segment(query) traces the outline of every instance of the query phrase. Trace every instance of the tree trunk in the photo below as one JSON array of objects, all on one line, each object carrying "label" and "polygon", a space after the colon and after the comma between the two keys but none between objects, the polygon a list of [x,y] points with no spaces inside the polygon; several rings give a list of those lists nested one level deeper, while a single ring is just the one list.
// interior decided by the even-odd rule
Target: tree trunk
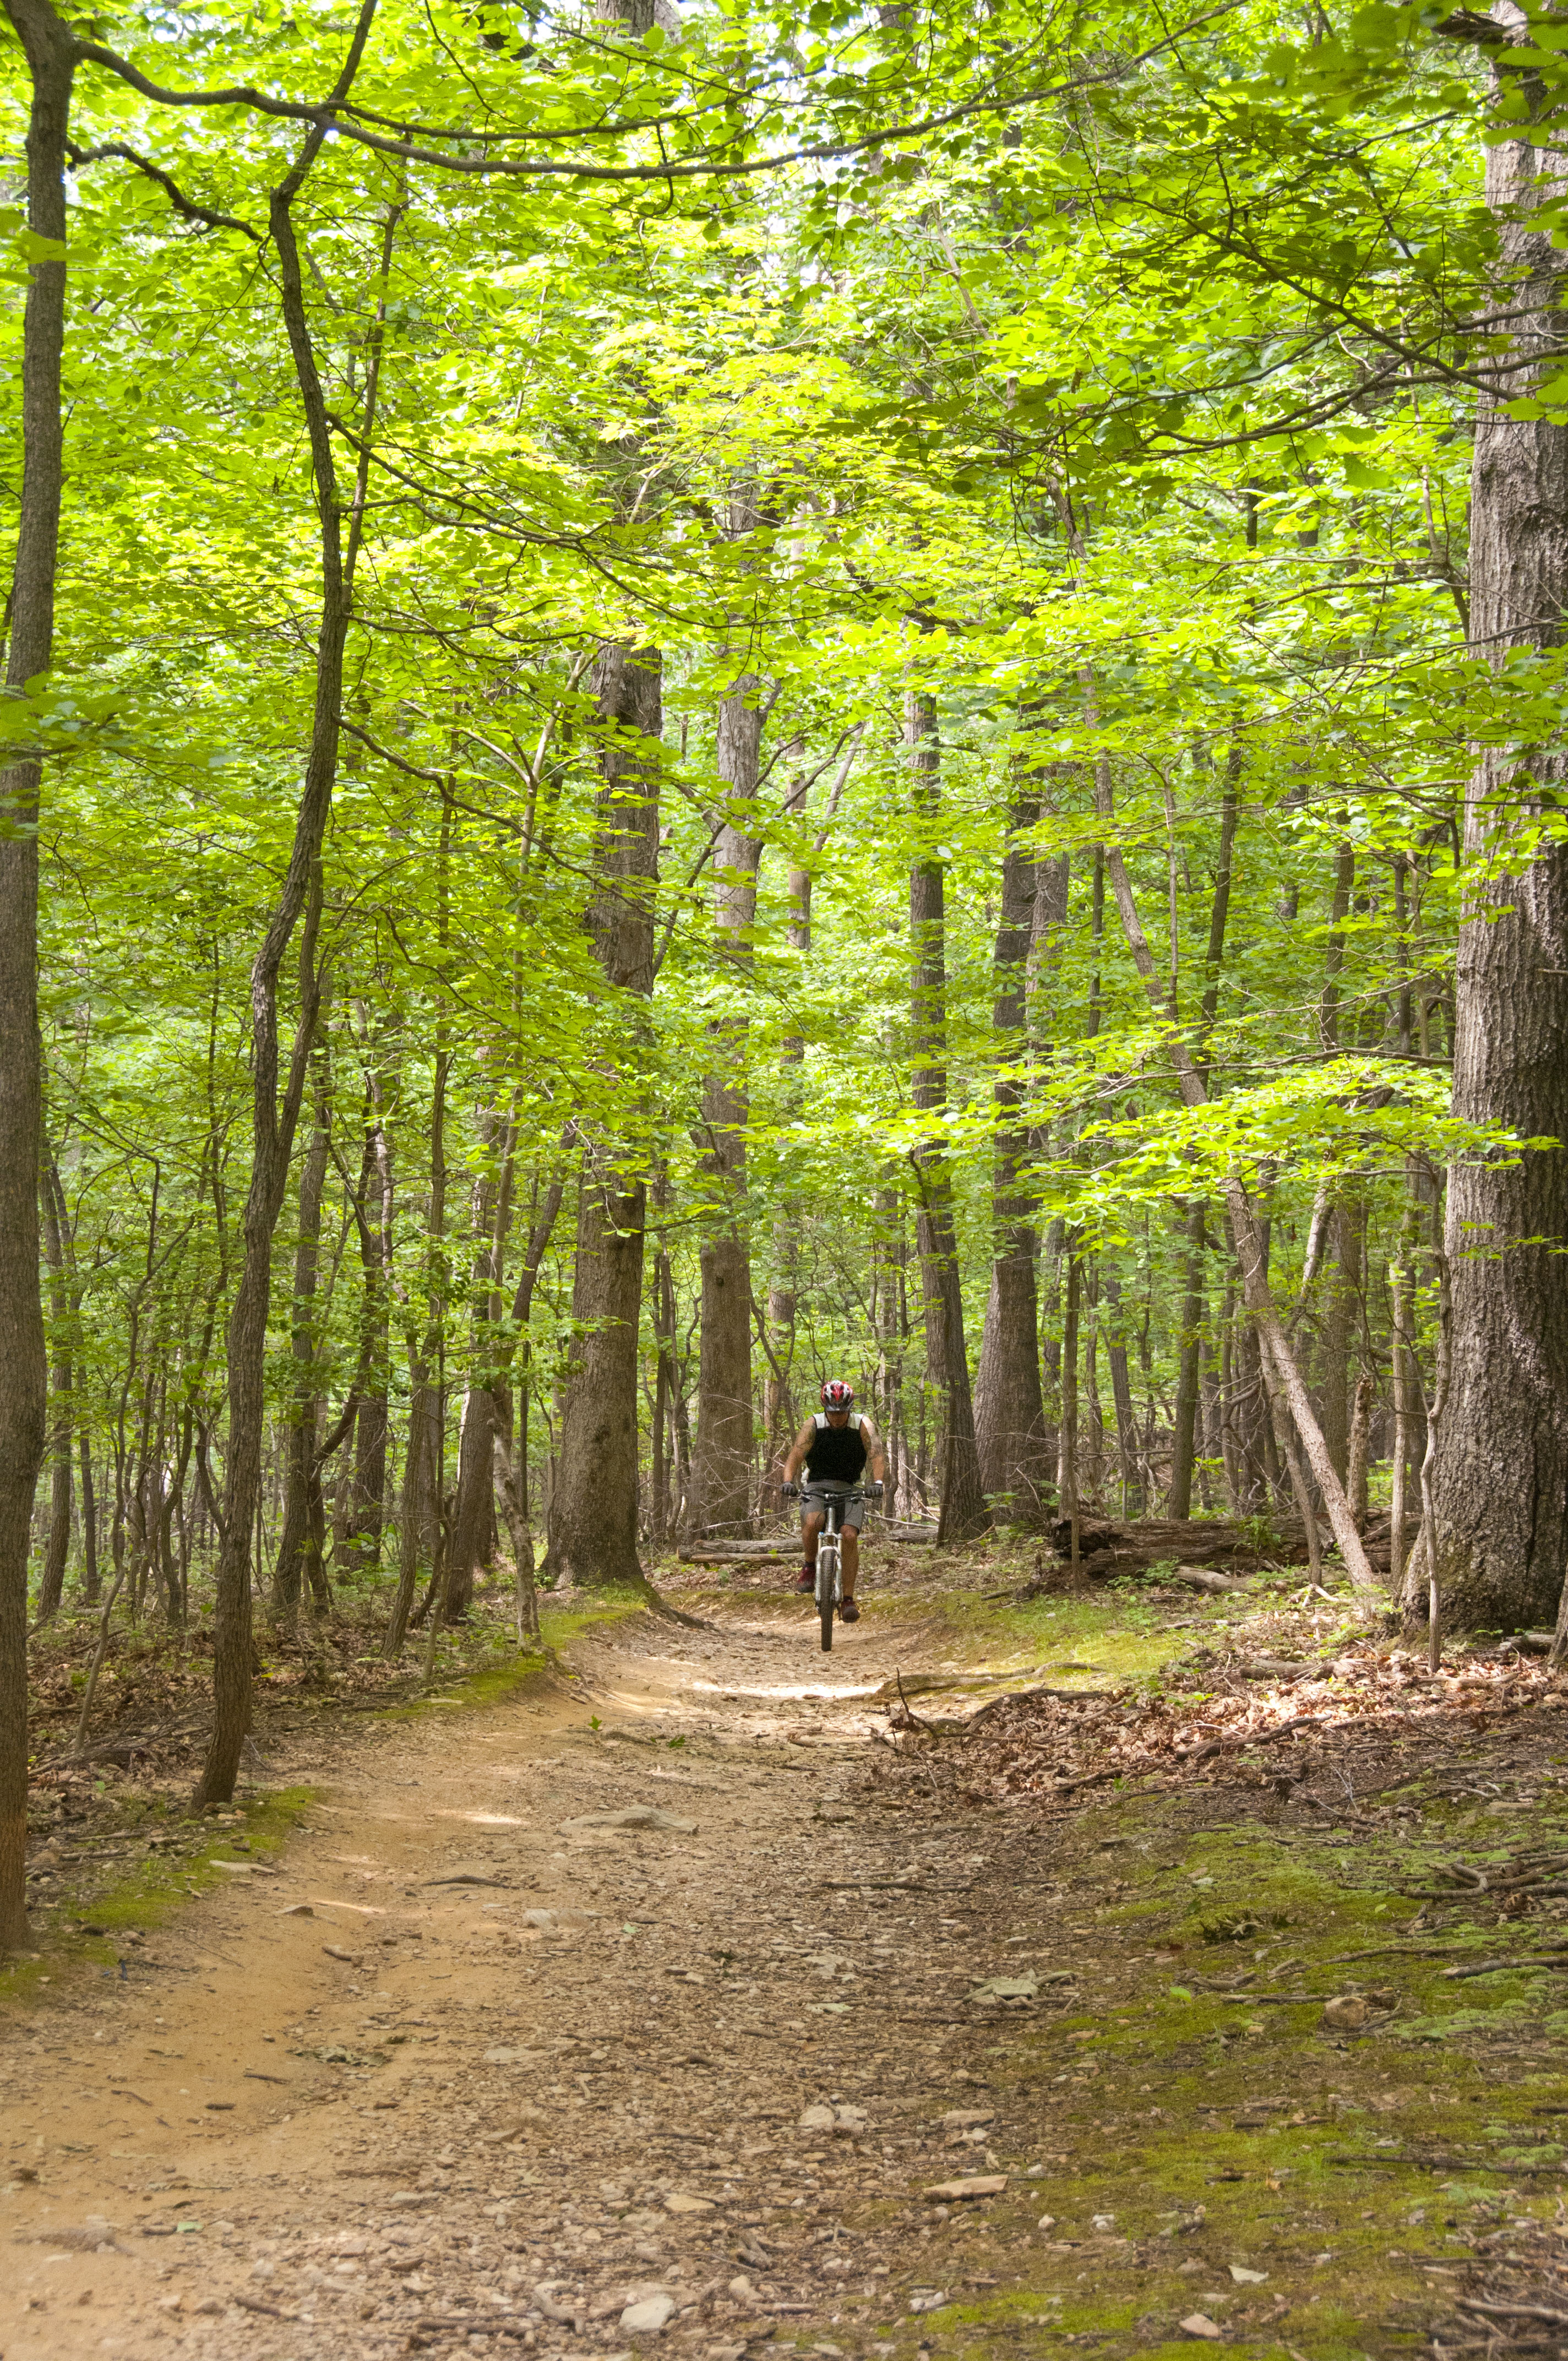
[{"label": "tree trunk", "polygon": [[1235,1455],[1236,1506],[1241,1512],[1255,1513],[1266,1507],[1272,1488],[1272,1431],[1257,1334],[1242,1304],[1236,1303],[1233,1314],[1233,1367],[1231,1421]]},{"label": "tree trunk", "polygon": [[1420,1513],[1419,1479],[1412,1492],[1411,1418],[1420,1390],[1414,1350],[1414,1263],[1419,1243],[1420,1221],[1415,1167],[1408,1163],[1406,1202],[1402,1218],[1397,1263],[1390,1274],[1393,1436],[1390,1527],[1390,1589],[1396,1599],[1405,1599],[1406,1545],[1411,1499],[1416,1499],[1418,1526]]},{"label": "tree trunk", "polygon": [[513,1550],[516,1593],[516,1628],[519,1643],[541,1639],[532,1540],[518,1466],[507,1437],[498,1430],[493,1438],[497,1484],[502,1498]]},{"label": "tree trunk", "polygon": [[1335,1466],[1350,1488],[1349,1471],[1363,1319],[1365,1202],[1360,1190],[1352,1184],[1341,1197],[1334,1217],[1336,1256],[1330,1313],[1325,1324],[1325,1439]]},{"label": "tree trunk", "polygon": [[1081,1513],[1079,1465],[1079,1340],[1081,1262],[1069,1239],[1068,1244],[1061,1370],[1061,1395],[1058,1481],[1059,1504],[1069,1528],[1069,1565],[1071,1579],[1076,1583],[1079,1569]]},{"label": "tree trunk", "polygon": [[[1285,1400],[1324,1505],[1353,1587],[1365,1597],[1375,1595],[1378,1588],[1341,1482],[1331,1461],[1305,1386],[1284,1334],[1268,1284],[1265,1241],[1251,1199],[1240,1178],[1233,1173],[1222,1183],[1236,1247],[1243,1293],[1270,1378]],[[1121,849],[1110,848],[1107,860],[1125,939],[1152,1007],[1174,1025],[1177,1016],[1143,929]],[[1174,1029],[1168,1049],[1184,1104],[1191,1109],[1208,1104],[1206,1071]],[[1108,763],[1096,765],[1096,806],[1105,822],[1114,818]]]},{"label": "tree trunk", "polygon": [[992,1180],[993,1259],[974,1392],[974,1417],[981,1490],[1014,1522],[1038,1531],[1049,1516],[1045,1413],[1041,1390],[1036,1268],[1038,1243],[1023,1174],[1031,1147],[1028,1130],[1018,1118],[1025,1084],[1018,1068],[1025,1057],[1028,971],[1037,892],[1036,862],[1017,840],[1038,818],[1039,796],[1032,785],[1014,791],[1002,874],[1001,909],[994,957],[992,1053],[999,1068],[992,1086],[996,1122]]},{"label": "tree trunk", "polygon": [[516,1119],[485,1115],[481,1125],[495,1167],[475,1183],[472,1224],[477,1244],[473,1270],[469,1381],[463,1414],[444,1605],[447,1621],[465,1620],[470,1609],[476,1578],[494,1564],[498,1539],[496,1519],[496,1438],[506,1435],[510,1418],[505,1397],[510,1354],[500,1331],[505,1246],[510,1224],[516,1143]]},{"label": "tree trunk", "polygon": [[[573,1305],[575,1340],[570,1357],[551,1510],[548,1566],[557,1580],[594,1587],[643,1581],[638,1553],[639,1466],[639,1334],[647,1188],[637,1147],[605,1139],[587,1146],[580,1183]],[[591,926],[597,956],[611,991],[629,996],[623,1056],[634,1064],[646,1025],[643,1008],[653,984],[653,895],[657,876],[660,769],[656,742],[662,732],[661,661],[657,650],[606,645],[596,666],[595,690],[603,741]]]},{"label": "tree trunk", "polygon": [[919,1511],[909,1459],[904,1400],[904,1373],[908,1329],[906,1277],[907,1257],[905,1199],[898,1187],[884,1185],[877,1189],[873,1201],[872,1235],[872,1325],[878,1351],[872,1384],[872,1417],[883,1435],[888,1470],[887,1510],[890,1515],[914,1518]]},{"label": "tree trunk", "polygon": [[35,1614],[36,1624],[44,1624],[58,1612],[62,1594],[71,1526],[73,1416],[73,1309],[66,1266],[65,1206],[53,1158],[45,1148],[40,1176],[46,1258],[49,1275],[51,1337],[49,1389],[51,1396],[49,1446],[52,1466],[51,1494],[49,1532]]},{"label": "tree trunk", "polygon": [[557,1582],[594,1587],[642,1581],[638,1551],[639,1443],[637,1409],[638,1341],[646,1188],[641,1177],[629,1180],[605,1158],[586,1162],[581,1178],[572,1317],[578,1334],[571,1354],[550,1526],[549,1564]]},{"label": "tree trunk", "polygon": [[[1344,1285],[1342,1268],[1337,1261],[1331,1264],[1323,1287],[1323,1308],[1319,1360],[1319,1387],[1324,1443],[1336,1473],[1343,1479],[1347,1469],[1350,1412],[1350,1352],[1353,1331],[1351,1298]],[[1336,1232],[1341,1232],[1345,1208],[1336,1207],[1334,1221]]]},{"label": "tree trunk", "polygon": [[[1193,1458],[1202,1362],[1207,1204],[1199,1199],[1189,1205],[1187,1215],[1187,1256],[1178,1389],[1174,1424],[1172,1477],[1168,1514],[1176,1521],[1190,1518]],[[1205,980],[1200,1016],[1197,1066],[1206,1089],[1209,1076],[1209,1041],[1216,1018],[1234,872],[1234,851],[1239,818],[1240,752],[1234,746],[1227,759],[1222,804],[1219,844],[1205,961]]]},{"label": "tree trunk", "polygon": [[658,1244],[652,1262],[650,1314],[656,1356],[649,1521],[649,1533],[655,1543],[666,1543],[675,1534],[684,1496],[676,1438],[675,1409],[680,1392],[673,1277],[669,1250],[663,1242],[663,1219],[670,1206],[667,1168],[662,1159],[655,1169],[652,1186]]},{"label": "tree trunk", "polygon": [[[1097,1315],[1097,1290],[1095,1274],[1091,1270],[1088,1296],[1088,1319],[1083,1323],[1081,1400],[1088,1412],[1087,1419],[1080,1419],[1080,1489],[1095,1506],[1103,1505],[1105,1464],[1105,1422],[1098,1388],[1098,1351],[1101,1323]],[[1087,1448],[1082,1447],[1087,1429]]]},{"label": "tree trunk", "polygon": [[273,1592],[275,1611],[286,1628],[297,1622],[306,1558],[312,1538],[313,1495],[320,1496],[315,1463],[320,1411],[317,1387],[317,1287],[321,1213],[330,1148],[330,1083],[323,1045],[315,1051],[315,1115],[313,1129],[302,1168],[291,1327],[292,1383],[286,1431],[285,1498]]},{"label": "tree trunk", "polygon": [[1348,1443],[1346,1488],[1353,1513],[1360,1529],[1365,1531],[1368,1518],[1370,1429],[1375,1396],[1375,1381],[1370,1372],[1364,1372],[1358,1377],[1355,1388]]},{"label": "tree trunk", "polygon": [[[1431,1476],[1445,1620],[1453,1628],[1538,1626],[1556,1616],[1568,1542],[1568,1158],[1556,1147],[1508,1163],[1460,1162],[1451,1173],[1446,1246],[1453,1276],[1450,1389]],[[1498,243],[1497,301],[1512,320],[1508,354],[1495,363],[1497,390],[1479,401],[1473,456],[1470,553],[1472,652],[1500,673],[1516,649],[1561,647],[1568,590],[1568,428],[1552,416],[1522,418],[1506,410],[1561,370],[1567,259],[1529,215],[1564,193],[1561,149],[1508,135],[1487,148],[1486,190]],[[1467,785],[1464,836],[1472,871],[1458,948],[1453,1107],[1458,1121],[1501,1126],[1524,1136],[1562,1135],[1568,1088],[1568,847],[1555,842],[1519,871],[1502,850],[1519,815],[1559,808],[1568,758],[1557,746],[1492,746],[1483,751]],[[1545,103],[1538,78],[1508,65],[1502,51],[1496,81],[1539,115]],[[1512,41],[1534,38],[1522,10],[1496,16]]]},{"label": "tree trunk", "polygon": [[[1043,1068],[1049,1056],[1058,1016],[1055,990],[1068,915],[1070,883],[1069,857],[1065,855],[1037,862],[1029,960],[1028,1018],[1031,1056]],[[1059,1410],[1060,1344],[1055,1330],[1061,1287],[1060,1268],[1063,1225],[1058,1216],[1047,1226],[1036,1280],[1036,1325],[1041,1369],[1043,1449],[1047,1470],[1054,1478],[1059,1457],[1059,1430],[1053,1434],[1050,1422]],[[1048,1128],[1039,1127],[1031,1134],[1030,1148],[1038,1157],[1048,1149]]]},{"label": "tree trunk", "polygon": [[91,1606],[98,1602],[101,1587],[97,1544],[97,1503],[93,1474],[90,1439],[84,1428],[79,1437],[81,1477],[81,1524],[83,1557],[82,1596],[84,1603]]},{"label": "tree trunk", "polygon": [[[799,1419],[791,1380],[795,1356],[801,1214],[788,1177],[784,1178],[773,1227],[767,1315],[769,1372],[764,1383],[764,1461],[767,1476],[762,1504],[765,1515],[782,1507],[782,1466]],[[795,991],[798,996],[808,989],[813,870],[798,853],[788,872],[787,941],[796,959]],[[805,1041],[798,1033],[789,1032],[779,1044],[784,1079],[784,1120],[797,1116],[802,1107]],[[822,853],[863,733],[859,726],[853,730],[827,799],[822,823],[816,835],[812,852]],[[784,818],[803,825],[809,789],[820,771],[795,776],[784,802]],[[884,1446],[890,1433],[883,1422]]]},{"label": "tree trunk", "polygon": [[[319,1010],[315,950],[321,902],[321,853],[338,763],[344,649],[352,607],[352,540],[345,566],[334,447],[311,336],[291,207],[327,135],[325,115],[309,132],[294,169],[272,192],[269,218],[278,255],[281,305],[312,450],[321,551],[322,607],[317,642],[312,737],[288,869],[267,934],[250,972],[253,1165],[243,1220],[243,1264],[227,1327],[228,1439],[214,1623],[214,1730],[195,1796],[196,1807],[231,1799],[250,1719],[252,1642],[251,1546],[258,1500],[272,1239],[282,1200]],[[283,958],[300,928],[300,1004],[290,1065],[280,1100],[279,1093],[278,983]],[[332,93],[334,104],[346,97],[359,61],[376,0],[364,0],[347,60]],[[375,401],[373,375],[367,391],[364,449],[368,452]],[[362,513],[367,458],[361,458],[356,514]]]},{"label": "tree trunk", "polygon": [[496,1440],[504,1432],[494,1389],[474,1375],[465,1398],[460,1424],[457,1474],[452,1523],[444,1609],[447,1621],[465,1620],[471,1609],[475,1580],[494,1564],[496,1538],[495,1499]]},{"label": "tree trunk", "polygon": [[[497,1478],[513,1545],[520,1638],[539,1638],[534,1547],[531,1519],[528,1476],[529,1407],[532,1387],[530,1323],[538,1278],[565,1195],[565,1179],[558,1174],[546,1187],[542,1200],[534,1183],[534,1207],[523,1264],[510,1312],[511,1337],[501,1378],[509,1378],[513,1357],[517,1364],[515,1388],[508,1388],[518,1404],[518,1438],[515,1452],[509,1435],[498,1429],[495,1443]],[[567,1146],[576,1127],[571,1126],[562,1147]]]},{"label": "tree trunk", "polygon": [[1104,1260],[1101,1271],[1101,1286],[1110,1315],[1105,1333],[1117,1431],[1118,1466],[1124,1518],[1141,1517],[1146,1505],[1139,1468],[1138,1433],[1132,1396],[1127,1346],[1123,1321],[1123,1298],[1119,1277],[1112,1265]]},{"label": "tree trunk", "polygon": [[[764,1382],[765,1463],[768,1479],[762,1503],[765,1514],[782,1507],[780,1471],[798,1421],[790,1381],[795,1352],[799,1247],[798,1213],[787,1178],[784,1182],[773,1228],[767,1320],[771,1351],[769,1374]],[[789,868],[787,892],[787,940],[796,957],[795,994],[805,994],[811,941],[812,870],[797,858]],[[804,1037],[792,1031],[783,1038],[779,1049],[784,1077],[784,1120],[797,1117],[803,1104]],[[801,775],[793,782],[784,807],[786,821],[804,822],[810,779]]]},{"label": "tree trunk", "polygon": [[[27,747],[0,772],[0,1363],[5,1380],[0,1390],[0,1951],[26,1939],[25,1872],[27,1769],[27,1572],[34,1492],[45,1446],[49,1380],[40,1282],[38,1194],[42,1129],[41,1069],[37,1001],[38,843],[41,753]],[[7,13],[25,50],[32,85],[27,143],[27,229],[52,247],[31,261],[22,341],[23,478],[11,588],[5,687],[16,697],[50,668],[62,474],[60,379],[65,310],[67,213],[63,178],[74,60],[73,43],[47,0],[6,0]]]},{"label": "tree trunk", "polygon": [[751,1257],[746,1231],[746,1126],[750,1114],[745,1005],[753,965],[751,942],[762,840],[754,832],[762,719],[755,702],[761,685],[754,675],[742,675],[719,707],[717,768],[729,788],[715,858],[714,909],[717,961],[728,978],[735,1013],[709,1027],[713,1060],[703,1087],[701,1170],[718,1212],[718,1229],[702,1241],[697,1426],[694,1471],[694,1527],[698,1532],[740,1532],[751,1523],[753,1445]]},{"label": "tree trunk", "polygon": [[[445,1116],[450,1055],[444,1021],[438,1017],[431,1113],[430,1187],[425,1225],[425,1298],[422,1330],[411,1319],[406,1341],[410,1369],[410,1414],[400,1513],[399,1581],[382,1651],[384,1658],[395,1661],[402,1649],[422,1571],[434,1577],[442,1534],[442,1471],[444,1444],[444,1318],[449,1282],[445,1252],[446,1207]],[[436,867],[437,941],[444,954],[449,938],[451,807],[444,798]]]},{"label": "tree trunk", "polygon": [[[966,1349],[949,1159],[944,1133],[938,1121],[913,1155],[917,1190],[917,1244],[922,1268],[929,1378],[942,1406],[938,1545],[966,1540],[987,1529],[989,1519],[981,1480]],[[916,821],[928,844],[911,870],[912,1004],[912,1097],[916,1109],[941,1118],[947,1103],[944,866],[931,843],[939,822],[939,776],[935,700],[923,692],[910,691],[905,698],[905,742],[910,757]]]},{"label": "tree trunk", "polygon": [[360,1400],[356,1422],[348,1526],[347,1566],[373,1573],[379,1567],[385,1511],[389,1419],[388,1398],[390,1275],[393,1242],[394,1191],[390,1150],[387,1136],[382,1076],[373,1072],[368,1079],[370,1103],[363,1147],[356,1220],[363,1278]]},{"label": "tree trunk", "polygon": [[1185,1218],[1186,1255],[1178,1382],[1173,1426],[1171,1478],[1167,1512],[1171,1521],[1185,1521],[1190,1518],[1193,1471],[1203,1339],[1205,1256],[1207,1205],[1200,1197],[1190,1203]]},{"label": "tree trunk", "polygon": [[1229,1485],[1220,1370],[1220,1342],[1211,1326],[1207,1329],[1201,1375],[1201,1425],[1203,1441],[1196,1474],[1201,1503],[1205,1514],[1213,1515],[1216,1506],[1212,1470],[1219,1469],[1225,1488],[1226,1505],[1234,1510],[1234,1499]]}]

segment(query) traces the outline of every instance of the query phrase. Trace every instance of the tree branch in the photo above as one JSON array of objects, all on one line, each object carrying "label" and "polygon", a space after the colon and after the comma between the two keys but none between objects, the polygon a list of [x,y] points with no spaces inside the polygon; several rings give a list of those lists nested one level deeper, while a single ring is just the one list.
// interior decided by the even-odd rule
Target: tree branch
[{"label": "tree branch", "polygon": [[162,188],[175,212],[209,228],[236,229],[259,246],[266,244],[263,235],[244,220],[209,208],[186,196],[170,174],[125,143],[112,140],[85,150],[68,139],[65,151],[74,171],[103,159],[125,160]]},{"label": "tree branch", "polygon": [[[1023,92],[992,92],[941,113],[877,129],[854,139],[817,142],[751,158],[736,159],[729,137],[727,156],[690,162],[641,165],[597,165],[581,159],[507,158],[469,153],[449,155],[414,143],[411,132],[397,139],[370,132],[342,112],[343,87],[319,103],[280,100],[246,84],[213,92],[180,92],[156,83],[116,52],[95,41],[78,44],[78,58],[104,67],[155,104],[181,107],[247,107],[273,117],[309,123],[323,139],[329,130],[407,163],[422,163],[439,170],[488,177],[562,177],[574,180],[645,183],[690,179],[740,179],[777,171],[803,160],[836,161],[905,140],[917,140],[982,115],[1011,115],[1021,106],[1048,104],[1077,91],[1124,81],[1136,69],[1204,27],[1237,12],[1242,0],[1222,0],[1222,5],[1206,11],[1140,52],[1100,71],[1069,76]],[[624,137],[639,126],[611,127],[609,136]]]}]

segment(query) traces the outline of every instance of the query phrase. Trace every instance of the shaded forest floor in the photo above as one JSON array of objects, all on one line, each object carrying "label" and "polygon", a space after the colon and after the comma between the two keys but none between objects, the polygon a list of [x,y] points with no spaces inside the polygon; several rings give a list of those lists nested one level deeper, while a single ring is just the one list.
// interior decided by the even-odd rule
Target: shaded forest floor
[{"label": "shaded forest floor", "polygon": [[899,2361],[1080,2349],[1111,2357],[1222,2342],[1264,2356],[1556,2351],[1568,2345],[1568,2270],[1557,2273],[1568,2102],[1568,1720],[1539,1668],[1467,1651],[1438,1680],[1288,1570],[1211,1599],[1152,1576],[1112,1589],[1023,1598],[1034,1556],[999,1547],[948,1558],[871,1544],[861,1620],[826,1658],[785,1574],[660,1572],[700,1629],[556,1602],[562,1668],[450,1684],[426,1704],[276,1717],[235,1813],[188,1819],[174,1766],[38,1799],[38,1953],[0,1983],[0,2185],[15,2262],[0,2298],[5,2361],[107,2352],[300,2361],[443,2349],[592,2356],[662,2347],[715,2361],[786,2351]]}]

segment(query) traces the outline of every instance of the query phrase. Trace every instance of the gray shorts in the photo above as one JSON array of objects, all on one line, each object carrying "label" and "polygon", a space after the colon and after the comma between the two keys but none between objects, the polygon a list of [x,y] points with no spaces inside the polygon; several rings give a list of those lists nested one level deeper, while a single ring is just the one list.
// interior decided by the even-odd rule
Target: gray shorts
[{"label": "gray shorts", "polygon": [[811,1512],[824,1512],[829,1497],[845,1500],[841,1521],[842,1528],[859,1532],[862,1530],[867,1504],[863,1497],[856,1499],[846,1499],[845,1489],[836,1486],[825,1486],[820,1488],[803,1488],[800,1504],[803,1522]]}]

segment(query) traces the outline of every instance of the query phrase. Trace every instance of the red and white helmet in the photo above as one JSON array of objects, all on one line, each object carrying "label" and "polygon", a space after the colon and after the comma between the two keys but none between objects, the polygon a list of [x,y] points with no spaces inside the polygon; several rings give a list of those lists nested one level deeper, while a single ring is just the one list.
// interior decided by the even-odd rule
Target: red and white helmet
[{"label": "red and white helmet", "polygon": [[828,1379],[824,1382],[821,1389],[821,1400],[825,1410],[829,1412],[848,1412],[853,1409],[855,1399],[853,1388],[842,1379]]}]

